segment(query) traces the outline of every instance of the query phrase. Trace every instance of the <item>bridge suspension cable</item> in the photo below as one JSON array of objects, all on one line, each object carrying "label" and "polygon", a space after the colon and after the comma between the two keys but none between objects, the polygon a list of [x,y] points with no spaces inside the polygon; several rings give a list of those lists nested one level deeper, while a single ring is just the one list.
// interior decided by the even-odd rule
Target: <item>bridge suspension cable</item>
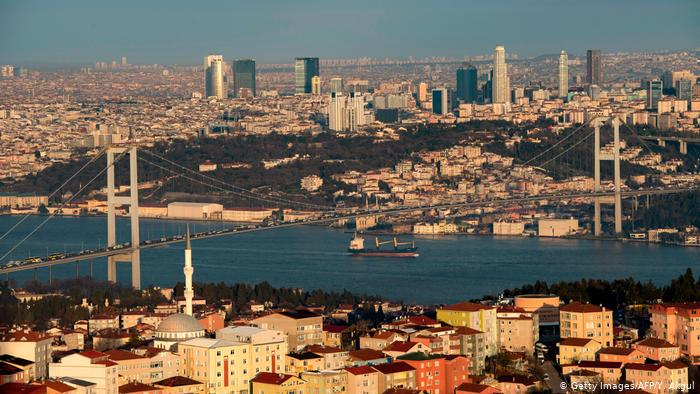
[{"label": "bridge suspension cable", "polygon": [[[65,181],[59,186],[51,193],[47,196],[47,200],[52,198],[54,195],[60,191],[72,181],[76,177],[91,164],[93,163],[107,151],[107,147],[105,147],[99,151],[99,152],[79,169],[75,172]],[[33,214],[29,213],[25,215],[9,229],[0,236],[0,241],[2,240],[21,224],[29,217]]]},{"label": "bridge suspension cable", "polygon": [[[50,220],[63,208],[68,204],[90,185],[93,182],[101,176],[106,171],[117,163],[129,150],[125,150],[124,152],[120,153],[110,165],[103,168],[74,194],[66,201],[61,204],[54,212],[50,214],[29,233],[19,241],[0,257],[0,261],[2,261],[40,229]],[[105,147],[104,151],[106,151]]]},{"label": "bridge suspension cable", "polygon": [[[206,179],[212,182],[216,182],[233,190],[216,187],[220,190],[246,198],[254,199],[276,204],[284,203],[299,206],[305,206],[311,208],[323,210],[333,210],[335,208],[318,204],[296,201],[279,197],[271,196],[249,190],[226,182],[221,180],[198,172],[193,170],[153,152],[146,150],[141,151],[155,158],[162,160],[183,170]],[[215,187],[214,185],[205,183],[196,179],[186,176],[182,173],[161,166],[139,156],[139,160],[146,162],[159,168],[206,186]]]},{"label": "bridge suspension cable", "polygon": [[563,143],[584,128],[590,125],[591,122],[597,118],[594,118],[582,124],[551,146],[533,157],[524,162],[522,165],[526,166],[553,150],[558,146]]}]

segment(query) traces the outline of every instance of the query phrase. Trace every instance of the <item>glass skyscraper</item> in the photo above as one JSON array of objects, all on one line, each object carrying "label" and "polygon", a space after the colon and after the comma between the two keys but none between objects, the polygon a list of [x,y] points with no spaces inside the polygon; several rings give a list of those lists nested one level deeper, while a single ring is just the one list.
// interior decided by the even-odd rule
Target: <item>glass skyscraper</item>
[{"label": "glass skyscraper", "polygon": [[224,78],[223,57],[220,55],[209,55],[204,58],[205,80],[205,97],[210,97],[225,98],[227,93],[224,83]]},{"label": "glass skyscraper", "polygon": [[587,71],[586,80],[587,84],[592,85],[600,85],[602,81],[601,50],[587,50]]},{"label": "glass skyscraper", "polygon": [[562,50],[559,57],[558,71],[558,97],[562,98],[566,98],[568,95],[568,83],[569,79],[568,74],[568,56],[566,52]]},{"label": "glass skyscraper", "polygon": [[663,88],[663,83],[660,79],[656,79],[647,82],[647,98],[646,105],[647,109],[654,110],[658,109],[658,103],[662,96]]},{"label": "glass skyscraper", "polygon": [[432,111],[434,114],[445,115],[450,111],[448,97],[449,91],[445,88],[432,89]]},{"label": "glass skyscraper", "polygon": [[465,103],[473,103],[477,101],[478,92],[477,91],[477,68],[470,64],[466,64],[456,70],[456,86],[457,88],[456,95],[458,99]]},{"label": "glass skyscraper", "polygon": [[315,57],[310,58],[295,58],[295,93],[300,94],[308,93],[307,94],[312,93],[312,78],[315,76],[320,76],[319,69],[319,58]]},{"label": "glass skyscraper", "polygon": [[251,59],[242,59],[240,60],[235,60],[232,65],[233,76],[234,80],[234,97],[241,97],[242,90],[244,89],[248,90],[250,96],[256,96],[256,67],[255,60]]}]

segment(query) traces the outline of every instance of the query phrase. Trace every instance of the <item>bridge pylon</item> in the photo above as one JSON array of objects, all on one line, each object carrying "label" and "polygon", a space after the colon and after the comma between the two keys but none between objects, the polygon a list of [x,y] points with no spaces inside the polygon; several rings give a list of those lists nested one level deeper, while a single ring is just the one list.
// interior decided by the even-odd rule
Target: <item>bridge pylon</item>
[{"label": "bridge pylon", "polygon": [[[620,120],[616,117],[598,117],[592,121],[595,130],[594,139],[594,193],[602,193],[600,165],[601,161],[614,161],[614,196],[598,196],[594,197],[594,235],[599,237],[602,233],[601,226],[601,203],[614,204],[615,215],[615,233],[618,234],[622,232],[622,215],[621,192],[620,167],[620,141],[619,132]],[[600,129],[607,121],[613,126],[613,152],[602,151],[601,146]]]},{"label": "bridge pylon", "polygon": [[[107,152],[107,234],[107,246],[112,247],[116,245],[116,216],[115,207],[120,206],[128,206],[131,228],[131,239],[130,250],[126,250],[124,254],[109,256],[107,265],[108,281],[117,282],[117,262],[131,262],[132,287],[140,290],[140,251],[138,247],[140,243],[139,222],[137,159],[137,147],[131,147],[108,147]],[[129,154],[129,196],[115,196],[115,181],[114,154]]]}]

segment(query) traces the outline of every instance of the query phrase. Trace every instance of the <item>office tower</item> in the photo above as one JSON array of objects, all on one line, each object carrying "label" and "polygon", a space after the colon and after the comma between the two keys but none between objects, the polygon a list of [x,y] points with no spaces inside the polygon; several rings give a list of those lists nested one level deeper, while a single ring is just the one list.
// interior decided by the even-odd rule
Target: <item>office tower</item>
[{"label": "office tower", "polygon": [[241,59],[233,61],[232,67],[234,90],[234,97],[256,96],[256,64],[254,59]]},{"label": "office tower", "polygon": [[658,103],[662,96],[663,87],[663,83],[660,79],[656,79],[647,82],[647,91],[646,108],[650,110],[656,110],[658,107]]},{"label": "office tower", "polygon": [[682,79],[689,80],[691,85],[695,83],[696,79],[694,73],[690,70],[682,70],[680,71],[666,71],[661,75],[661,79],[663,83],[664,89],[664,94],[674,94],[673,90],[676,86],[676,82]]},{"label": "office tower", "polygon": [[216,55],[212,54],[205,57],[204,59],[205,81],[205,97],[209,97],[226,98],[226,92],[224,82],[224,74],[223,57],[220,55]]},{"label": "office tower", "polygon": [[492,93],[492,103],[506,103],[510,95],[507,71],[507,66],[505,62],[505,48],[499,45],[494,49],[493,64]]},{"label": "office tower", "polygon": [[124,66],[128,65],[127,61],[127,57],[123,56],[121,58],[121,65]]},{"label": "office tower", "polygon": [[675,94],[678,99],[690,101],[692,98],[692,84],[690,80],[686,79],[681,79],[676,81],[675,88]]},{"label": "office tower", "polygon": [[587,84],[592,85],[592,84],[599,85],[602,83],[602,75],[601,54],[601,50],[587,50],[587,75],[586,80]]},{"label": "office tower", "polygon": [[562,50],[559,57],[559,72],[558,97],[562,98],[566,98],[568,95],[568,56],[566,52]]},{"label": "office tower", "polygon": [[312,89],[311,90],[312,95],[320,95],[321,93],[321,80],[319,76],[313,76],[311,82]]},{"label": "office tower", "polygon": [[423,82],[422,82],[418,84],[417,95],[418,102],[423,102],[427,101],[427,92],[428,84]]},{"label": "office tower", "polygon": [[456,70],[457,99],[465,103],[473,103],[477,101],[477,68],[470,64],[466,64]]},{"label": "office tower", "polygon": [[344,128],[344,122],[343,122],[345,110],[346,98],[342,93],[338,92],[331,92],[331,100],[329,106],[329,129],[335,131],[342,131]]},{"label": "office tower", "polygon": [[335,77],[330,79],[330,89],[331,93],[338,93],[343,92],[343,82],[342,78],[338,77]]},{"label": "office tower", "polygon": [[444,115],[449,112],[448,91],[446,88],[441,88],[437,89],[432,89],[432,112],[435,114]]},{"label": "office tower", "polygon": [[316,57],[312,58],[295,58],[295,93],[300,94],[307,94],[312,93],[312,77],[320,75],[319,70],[319,58]]}]

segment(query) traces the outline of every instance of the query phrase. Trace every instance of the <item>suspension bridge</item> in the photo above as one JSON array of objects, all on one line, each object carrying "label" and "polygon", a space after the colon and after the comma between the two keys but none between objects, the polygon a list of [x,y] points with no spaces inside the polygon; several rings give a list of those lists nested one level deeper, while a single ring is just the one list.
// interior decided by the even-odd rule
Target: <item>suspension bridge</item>
[{"label": "suspension bridge", "polygon": [[[568,160],[565,155],[593,137],[593,189],[588,191],[545,193],[516,197],[455,201],[430,205],[399,206],[390,208],[340,208],[293,200],[280,196],[259,193],[230,184],[177,163],[151,151],[141,150],[147,157],[140,156],[136,145],[122,145],[105,147],[52,193],[49,198],[57,194],[60,190],[100,157],[106,155],[107,165],[42,221],[36,227],[0,256],[0,274],[5,274],[59,265],[107,257],[107,279],[114,282],[117,277],[117,263],[126,262],[131,264],[131,285],[137,289],[141,286],[140,263],[140,250],[160,247],[184,241],[184,236],[178,235],[141,241],[139,230],[139,195],[137,165],[139,160],[183,179],[204,185],[218,191],[253,200],[283,207],[299,207],[316,212],[306,219],[278,220],[195,233],[190,236],[192,240],[212,238],[302,225],[321,224],[369,216],[393,216],[420,211],[504,206],[545,201],[582,200],[592,201],[594,206],[593,223],[593,232],[596,237],[602,235],[601,209],[603,204],[614,204],[614,234],[622,233],[622,198],[661,195],[693,191],[699,188],[697,184],[681,187],[652,188],[635,190],[622,188],[620,164],[621,143],[619,127],[623,122],[617,117],[598,117],[570,131],[550,147],[526,161],[521,165],[544,169],[560,160]],[[107,183],[107,242],[104,248],[90,249],[69,253],[56,253],[20,260],[9,260],[8,256],[38,231],[62,208],[69,204],[91,184],[106,173]],[[128,195],[116,195],[115,164],[125,156],[129,156],[129,176]],[[128,206],[131,241],[118,244],[116,234],[116,208]],[[604,187],[602,181],[601,163],[610,160],[613,164],[612,188]],[[612,130],[611,146],[602,146],[601,129],[607,123]],[[27,219],[26,215],[0,236],[0,241]]]}]

